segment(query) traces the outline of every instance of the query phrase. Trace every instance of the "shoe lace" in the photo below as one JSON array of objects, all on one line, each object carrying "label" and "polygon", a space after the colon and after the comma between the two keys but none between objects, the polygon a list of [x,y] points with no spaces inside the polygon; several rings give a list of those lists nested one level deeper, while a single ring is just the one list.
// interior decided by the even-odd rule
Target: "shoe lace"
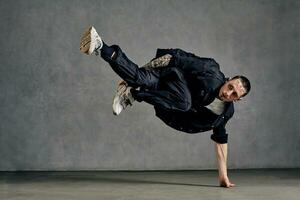
[{"label": "shoe lace", "polygon": [[100,44],[100,42],[99,44],[97,40],[98,46],[94,51],[96,56],[100,55],[100,46],[101,48]]},{"label": "shoe lace", "polygon": [[129,105],[132,106],[132,103],[128,97],[124,96],[125,97],[122,97],[120,104],[121,104],[123,108],[125,108]]},{"label": "shoe lace", "polygon": [[122,107],[125,108],[129,105],[132,106],[132,102],[133,102],[131,97],[129,96],[131,95],[130,92],[130,88],[126,88],[122,96],[120,97],[122,98],[120,104],[121,102]]}]

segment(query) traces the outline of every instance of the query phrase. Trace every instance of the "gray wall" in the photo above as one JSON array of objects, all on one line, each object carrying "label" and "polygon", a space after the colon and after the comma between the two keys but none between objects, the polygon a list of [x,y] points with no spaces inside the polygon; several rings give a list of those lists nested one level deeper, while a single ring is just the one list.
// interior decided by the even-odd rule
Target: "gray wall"
[{"label": "gray wall", "polygon": [[299,36],[300,4],[298,0],[288,0],[250,1],[246,0],[184,1],[179,0],[169,1],[126,0],[120,1],[8,1],[0,0],[0,21],[1,25],[0,40],[0,170],[85,170],[96,169],[101,170],[112,169],[141,170],[164,169],[208,169],[217,167],[213,144],[209,137],[212,132],[190,135],[173,130],[165,125],[155,116],[152,106],[139,102],[116,118],[112,113],[111,104],[118,79],[106,62],[95,56],[85,56],[79,52],[79,40],[83,30],[93,24],[108,44],[118,43],[130,58],[140,65],[144,64],[154,56],[156,48],[180,48],[198,55],[215,58],[226,75],[244,74],[250,78],[253,90],[244,100],[236,104],[236,113],[227,126],[229,137],[229,168],[263,168],[300,167],[299,104]]}]

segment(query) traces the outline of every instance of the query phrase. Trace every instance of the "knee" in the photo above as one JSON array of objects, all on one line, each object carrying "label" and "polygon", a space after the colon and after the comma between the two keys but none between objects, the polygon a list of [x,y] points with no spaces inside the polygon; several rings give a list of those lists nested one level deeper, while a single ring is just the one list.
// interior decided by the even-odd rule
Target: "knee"
[{"label": "knee", "polygon": [[183,94],[185,94],[181,96],[182,107],[183,111],[187,111],[191,109],[192,105],[192,100],[190,92],[186,89],[187,90],[183,90]]},{"label": "knee", "polygon": [[192,106],[191,99],[190,98],[186,98],[185,100],[184,98],[180,104],[180,110],[184,112],[185,112],[191,109],[191,104]]},{"label": "knee", "polygon": [[144,68],[138,68],[136,73],[135,82],[140,86],[149,89],[155,89],[157,86],[158,82],[158,78],[154,71],[147,70]]}]

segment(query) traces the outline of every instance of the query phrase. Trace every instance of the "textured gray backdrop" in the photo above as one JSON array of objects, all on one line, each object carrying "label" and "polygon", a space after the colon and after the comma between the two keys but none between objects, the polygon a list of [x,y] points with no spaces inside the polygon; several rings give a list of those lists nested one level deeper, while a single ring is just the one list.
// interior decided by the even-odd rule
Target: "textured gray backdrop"
[{"label": "textured gray backdrop", "polygon": [[155,117],[153,107],[144,103],[137,103],[116,118],[112,113],[111,105],[118,78],[106,63],[98,57],[82,55],[79,50],[79,40],[83,30],[93,24],[108,44],[118,43],[130,58],[140,65],[153,58],[156,48],[180,48],[202,56],[215,58],[226,75],[245,74],[252,82],[252,90],[248,97],[236,104],[236,113],[227,126],[229,134],[229,168],[263,168],[300,167],[300,156],[299,89],[300,77],[299,40],[300,3],[296,0],[262,0],[258,1],[238,0],[184,1],[180,0],[168,1],[129,0],[99,1],[10,1],[0,0],[0,21],[1,25],[0,44],[0,170],[106,170],[209,169],[217,167],[213,143],[210,139],[211,132],[191,135],[172,130]]}]

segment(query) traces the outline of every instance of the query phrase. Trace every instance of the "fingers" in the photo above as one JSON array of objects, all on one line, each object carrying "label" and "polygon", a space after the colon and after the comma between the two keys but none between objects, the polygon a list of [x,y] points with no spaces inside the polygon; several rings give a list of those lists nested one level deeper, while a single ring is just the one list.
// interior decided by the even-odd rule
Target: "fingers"
[{"label": "fingers", "polygon": [[224,183],[220,184],[220,187],[231,188],[231,187],[235,187],[236,185],[232,183],[228,182],[229,183]]},{"label": "fingers", "polygon": [[229,187],[235,187],[235,184],[231,183],[230,182]]},{"label": "fingers", "polygon": [[235,187],[235,184],[231,183],[228,183],[226,187],[228,188]]}]

